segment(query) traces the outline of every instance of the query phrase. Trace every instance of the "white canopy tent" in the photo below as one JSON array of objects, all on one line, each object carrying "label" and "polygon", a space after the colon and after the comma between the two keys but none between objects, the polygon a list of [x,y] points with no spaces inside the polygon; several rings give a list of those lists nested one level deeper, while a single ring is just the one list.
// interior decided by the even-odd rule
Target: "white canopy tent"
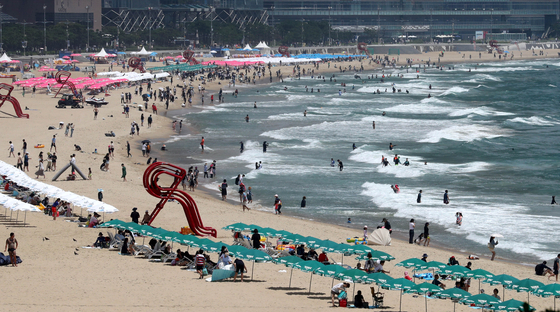
[{"label": "white canopy tent", "polygon": [[106,52],[103,47],[102,49],[99,53],[95,54],[95,57],[108,57],[108,53],[106,53]]},{"label": "white canopy tent", "polygon": [[8,57],[6,53],[4,53],[0,58],[0,63],[6,63],[12,61],[12,59]]},{"label": "white canopy tent", "polygon": [[242,49],[245,50],[251,51],[252,49],[249,44],[245,44],[247,45]]},{"label": "white canopy tent", "polygon": [[[23,172],[15,167],[0,160],[0,175],[5,175],[7,179],[16,183],[21,186],[23,186],[52,198],[60,198],[76,206],[87,208],[91,208],[87,210],[89,211],[112,213],[118,211],[118,209],[111,205],[76,194],[71,192],[67,192],[59,188],[33,179]],[[10,199],[14,199],[11,196]],[[92,208],[95,210],[90,210]]]},{"label": "white canopy tent", "polygon": [[256,46],[254,47],[257,49],[268,49],[271,47],[267,46],[268,45],[264,42],[258,42],[260,43]]},{"label": "white canopy tent", "polygon": [[227,61],[250,62],[263,62],[266,64],[270,63],[275,64],[279,64],[280,62],[283,64],[303,63],[317,61],[321,61],[321,59],[319,58],[299,58],[277,57],[255,57],[253,58],[237,58],[227,59]]},{"label": "white canopy tent", "polygon": [[135,55],[141,55],[139,56],[145,55],[149,55],[153,52],[150,52],[146,51],[145,47],[142,47],[141,51],[137,52],[133,52],[130,54]]}]

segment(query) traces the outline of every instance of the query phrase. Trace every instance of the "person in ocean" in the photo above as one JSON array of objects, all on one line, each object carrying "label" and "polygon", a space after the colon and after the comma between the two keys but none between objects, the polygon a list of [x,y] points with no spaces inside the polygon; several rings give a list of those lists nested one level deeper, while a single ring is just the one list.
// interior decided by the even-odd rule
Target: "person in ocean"
[{"label": "person in ocean", "polygon": [[448,190],[445,190],[445,192],[443,198],[443,203],[445,204],[449,204],[449,199]]},{"label": "person in ocean", "polygon": [[457,212],[455,216],[456,216],[456,224],[460,226],[462,225],[462,221],[463,217],[461,212]]},{"label": "person in ocean", "polygon": [[337,159],[339,170],[342,171],[343,171],[343,165],[342,161],[338,160]]},{"label": "person in ocean", "polygon": [[245,118],[245,121],[248,123],[250,119],[248,113]]},{"label": "person in ocean", "polygon": [[307,116],[307,112],[305,109],[303,114],[305,118]]},{"label": "person in ocean", "polygon": [[355,150],[357,148],[355,143],[354,142],[352,146],[353,150]]},{"label": "person in ocean", "polygon": [[389,145],[389,149],[392,150],[393,150],[396,145],[393,145],[391,142]]},{"label": "person in ocean", "polygon": [[422,190],[419,190],[419,192],[417,196],[417,203],[421,203]]},{"label": "person in ocean", "polygon": [[240,153],[243,153],[244,149],[244,144],[241,140],[240,142]]},{"label": "person in ocean", "polygon": [[408,159],[407,157],[404,163],[404,166],[409,166],[410,164]]},{"label": "person in ocean", "polygon": [[331,158],[331,167],[335,167],[335,162],[333,158]]},{"label": "person in ocean", "polygon": [[555,196],[552,196],[552,202],[551,203],[552,205],[557,204],[556,199],[555,201]]},{"label": "person in ocean", "polygon": [[267,141],[264,141],[263,144],[263,153],[266,153],[267,152],[267,148],[269,144],[268,145]]},{"label": "person in ocean", "polygon": [[396,154],[395,153],[394,162],[395,166],[397,166],[400,162],[400,157]]},{"label": "person in ocean", "polygon": [[306,196],[303,196],[303,198],[301,202],[301,208],[305,208],[306,206]]}]

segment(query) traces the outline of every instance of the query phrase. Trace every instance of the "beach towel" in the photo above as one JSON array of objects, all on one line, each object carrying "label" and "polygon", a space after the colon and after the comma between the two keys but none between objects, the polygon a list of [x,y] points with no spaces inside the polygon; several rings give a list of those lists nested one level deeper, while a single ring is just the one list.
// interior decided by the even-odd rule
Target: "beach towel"
[{"label": "beach towel", "polygon": [[[11,261],[9,255],[7,255],[7,256],[2,253],[0,253],[0,265],[7,265],[11,264]],[[20,257],[18,256],[16,256],[17,262],[17,264],[22,263],[22,261]]]},{"label": "beach towel", "polygon": [[413,277],[416,278],[427,280],[433,280],[434,278],[432,273],[416,273],[418,274],[414,274]]}]

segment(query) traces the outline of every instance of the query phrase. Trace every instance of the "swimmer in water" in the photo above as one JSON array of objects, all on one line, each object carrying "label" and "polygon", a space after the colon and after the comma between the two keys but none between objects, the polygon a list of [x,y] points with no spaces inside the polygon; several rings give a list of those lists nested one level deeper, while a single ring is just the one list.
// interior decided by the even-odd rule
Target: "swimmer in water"
[{"label": "swimmer in water", "polygon": [[552,196],[552,202],[551,203],[552,205],[557,204],[556,199],[555,201],[555,196]]},{"label": "swimmer in water", "polygon": [[307,116],[307,112],[305,109],[303,114],[305,118]]},{"label": "swimmer in water", "polygon": [[409,166],[410,164],[408,159],[407,157],[404,163],[404,166]]},{"label": "swimmer in water", "polygon": [[257,108],[257,104],[255,100],[254,104],[254,108]]},{"label": "swimmer in water", "polygon": [[432,85],[430,83],[429,87],[430,91],[432,89]]},{"label": "swimmer in water", "polygon": [[248,123],[250,119],[248,113],[245,118],[245,121]]},{"label": "swimmer in water", "polygon": [[331,167],[335,167],[335,162],[333,158],[331,158]]},{"label": "swimmer in water", "polygon": [[289,89],[286,87],[284,87],[284,91],[287,91]]},{"label": "swimmer in water", "polygon": [[375,122],[374,120],[372,125],[374,130],[375,130]]},{"label": "swimmer in water", "polygon": [[391,142],[389,145],[389,149],[392,150],[393,150],[393,148],[397,145],[393,145]]},{"label": "swimmer in water", "polygon": [[240,153],[243,153],[244,149],[244,144],[241,140],[240,145]]},{"label": "swimmer in water", "polygon": [[463,217],[461,212],[457,212],[455,216],[456,216],[456,224],[460,226],[462,225],[462,221]]},{"label": "swimmer in water", "polygon": [[449,199],[448,190],[445,190],[445,192],[443,198],[443,203],[445,204],[449,204]]},{"label": "swimmer in water", "polygon": [[354,142],[352,147],[354,151],[356,148],[357,148]]},{"label": "swimmer in water", "polygon": [[427,94],[429,95],[426,97],[431,98],[431,94]]},{"label": "swimmer in water", "polygon": [[386,112],[382,112],[382,116],[385,116],[386,114]]}]

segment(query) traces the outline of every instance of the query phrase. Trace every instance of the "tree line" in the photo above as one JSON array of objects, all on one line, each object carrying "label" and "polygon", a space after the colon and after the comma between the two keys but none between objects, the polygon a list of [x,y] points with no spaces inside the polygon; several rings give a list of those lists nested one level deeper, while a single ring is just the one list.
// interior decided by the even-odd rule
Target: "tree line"
[{"label": "tree line", "polygon": [[[284,21],[274,26],[260,24],[240,26],[234,23],[214,22],[198,20],[194,22],[165,27],[151,30],[151,46],[150,44],[150,29],[127,33],[120,31],[115,27],[105,27],[100,31],[89,30],[89,51],[99,51],[101,47],[126,51],[137,51],[142,45],[149,49],[179,49],[184,45],[181,39],[185,33],[187,39],[193,46],[198,39],[199,44],[194,48],[209,48],[212,39],[216,46],[230,46],[246,44],[255,45],[262,41],[267,42],[269,46],[276,45],[299,46],[316,46],[332,44],[345,44],[354,43],[356,38],[355,34],[345,31],[338,31],[331,28],[329,33],[329,24],[325,21]],[[47,55],[66,49],[85,54],[88,41],[88,33],[86,25],[78,23],[68,23],[64,22],[56,24],[46,24],[46,37],[44,37],[43,24],[28,25],[14,24],[4,24],[2,28],[2,49],[10,53],[23,54],[23,42],[26,41],[26,54],[42,54],[46,39]],[[376,37],[375,31],[369,30],[359,36],[360,41],[374,42]]]}]

